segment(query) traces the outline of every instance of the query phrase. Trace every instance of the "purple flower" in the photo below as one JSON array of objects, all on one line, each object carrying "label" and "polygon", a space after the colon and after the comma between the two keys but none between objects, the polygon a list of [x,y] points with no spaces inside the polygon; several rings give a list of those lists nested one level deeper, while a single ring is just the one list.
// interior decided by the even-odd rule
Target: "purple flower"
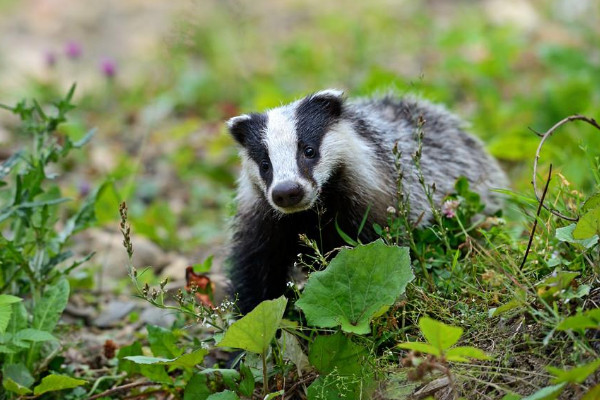
[{"label": "purple flower", "polygon": [[56,54],[52,51],[46,51],[44,54],[44,59],[45,65],[49,68],[51,68],[55,66],[56,62]]},{"label": "purple flower", "polygon": [[89,194],[91,190],[91,186],[89,182],[87,181],[80,181],[79,186],[78,184],[78,189],[80,197],[85,197]]},{"label": "purple flower", "polygon": [[81,45],[77,42],[73,41],[69,41],[66,45],[65,49],[65,53],[68,57],[72,59],[76,59],[80,57],[82,53],[82,49]]},{"label": "purple flower", "polygon": [[456,211],[461,201],[457,200],[446,200],[442,205],[441,210],[443,215],[448,218],[454,218],[456,215]]},{"label": "purple flower", "polygon": [[107,59],[102,60],[101,65],[100,63],[100,68],[104,76],[108,78],[113,78],[116,74],[117,67],[115,61],[107,58]]}]

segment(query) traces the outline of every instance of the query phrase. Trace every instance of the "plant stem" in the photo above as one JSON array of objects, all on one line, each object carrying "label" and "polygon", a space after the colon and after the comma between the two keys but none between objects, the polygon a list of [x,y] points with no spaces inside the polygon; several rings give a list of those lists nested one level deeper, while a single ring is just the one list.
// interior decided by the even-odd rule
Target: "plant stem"
[{"label": "plant stem", "polygon": [[261,355],[262,360],[263,384],[263,397],[265,397],[268,393],[268,375],[267,370],[266,355],[266,351],[265,349]]}]

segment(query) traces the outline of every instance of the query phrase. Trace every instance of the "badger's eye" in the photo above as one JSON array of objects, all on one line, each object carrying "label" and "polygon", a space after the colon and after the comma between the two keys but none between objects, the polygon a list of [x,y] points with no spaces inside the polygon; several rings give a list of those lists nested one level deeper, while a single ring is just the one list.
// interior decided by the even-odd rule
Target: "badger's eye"
[{"label": "badger's eye", "polygon": [[304,153],[305,157],[309,158],[313,158],[316,156],[316,152],[313,147],[308,146],[304,149]]},{"label": "badger's eye", "polygon": [[267,160],[263,160],[260,165],[261,169],[263,172],[267,172],[269,170],[270,166],[269,162]]}]

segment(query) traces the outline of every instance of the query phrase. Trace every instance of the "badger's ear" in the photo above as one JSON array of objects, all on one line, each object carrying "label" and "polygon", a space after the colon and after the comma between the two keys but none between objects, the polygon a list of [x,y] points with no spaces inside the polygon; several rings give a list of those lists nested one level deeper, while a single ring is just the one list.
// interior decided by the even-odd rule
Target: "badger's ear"
[{"label": "badger's ear", "polygon": [[327,111],[331,116],[337,117],[341,115],[343,103],[344,103],[343,91],[336,89],[326,89],[313,94],[309,98],[309,102],[318,104],[323,109]]},{"label": "badger's ear", "polygon": [[233,138],[241,145],[244,146],[246,137],[248,133],[249,126],[249,122],[252,116],[244,114],[244,115],[237,116],[230,119],[227,122],[228,129]]}]

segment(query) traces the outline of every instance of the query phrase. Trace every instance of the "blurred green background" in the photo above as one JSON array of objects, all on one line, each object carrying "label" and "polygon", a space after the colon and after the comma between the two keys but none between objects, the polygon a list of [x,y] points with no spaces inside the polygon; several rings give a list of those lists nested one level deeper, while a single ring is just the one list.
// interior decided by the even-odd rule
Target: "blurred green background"
[{"label": "blurred green background", "polygon": [[[242,112],[262,110],[327,87],[343,88],[349,96],[367,95],[393,89],[401,93],[414,93],[446,105],[467,120],[510,174],[514,189],[529,195],[533,159],[539,139],[529,128],[542,133],[560,119],[575,113],[598,118],[600,101],[600,4],[594,0],[527,0],[331,1],[263,1],[206,0],[186,1],[111,0],[96,2],[69,0],[0,0],[0,103],[12,104],[22,97],[34,97],[48,103],[64,93],[72,82],[77,82],[76,102],[79,106],[70,122],[59,127],[62,134],[81,138],[91,126],[99,131],[85,151],[74,154],[71,162],[57,166],[65,193],[76,199],[104,181],[109,181],[97,207],[101,225],[114,227],[118,217],[117,201],[128,200],[134,232],[147,237],[164,249],[199,257],[225,243],[238,164],[235,147],[225,131],[223,120]],[[544,164],[551,162],[579,191],[588,192],[594,183],[593,156],[600,147],[600,135],[584,124],[572,124],[562,129],[550,140],[541,157]],[[18,123],[4,112],[0,113],[0,160],[5,158],[25,141],[10,129]]]}]

